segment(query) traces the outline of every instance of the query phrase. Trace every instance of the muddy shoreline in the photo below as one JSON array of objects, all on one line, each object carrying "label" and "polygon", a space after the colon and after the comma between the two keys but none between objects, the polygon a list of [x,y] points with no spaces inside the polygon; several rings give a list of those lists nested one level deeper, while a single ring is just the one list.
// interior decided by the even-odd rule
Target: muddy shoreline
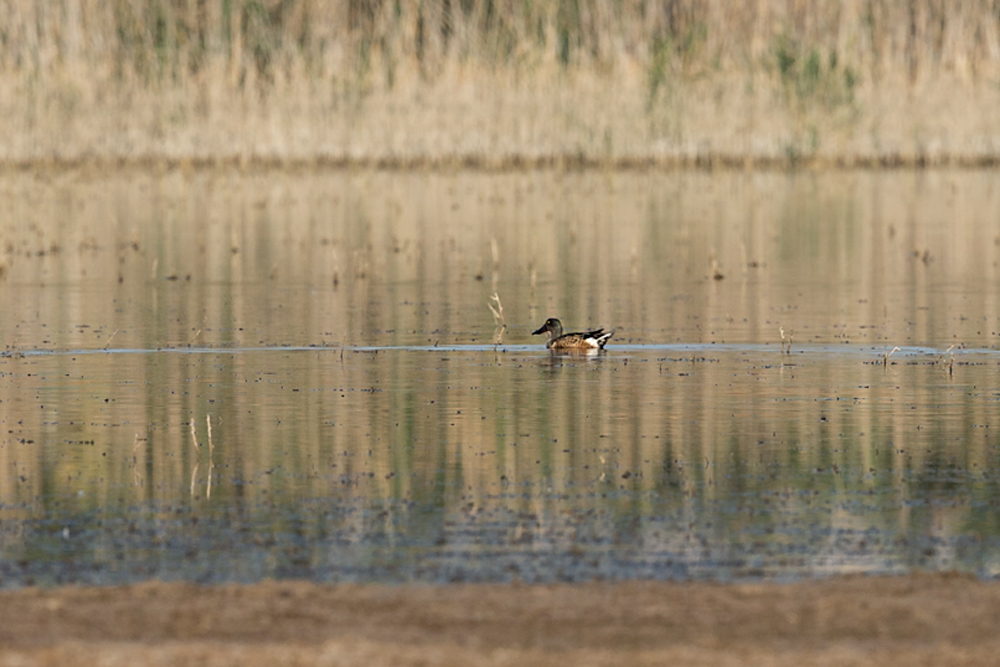
[{"label": "muddy shoreline", "polygon": [[1000,646],[995,623],[1000,614],[1000,584],[957,575],[921,574],[902,577],[846,577],[786,584],[735,584],[635,582],[570,585],[464,585],[446,586],[320,585],[296,581],[270,581],[252,585],[205,587],[192,584],[152,582],[131,587],[29,589],[0,591],[0,664],[96,664],[140,660],[145,664],[271,664],[279,657],[286,664],[646,664],[656,663],[789,665],[794,664],[992,664]]}]

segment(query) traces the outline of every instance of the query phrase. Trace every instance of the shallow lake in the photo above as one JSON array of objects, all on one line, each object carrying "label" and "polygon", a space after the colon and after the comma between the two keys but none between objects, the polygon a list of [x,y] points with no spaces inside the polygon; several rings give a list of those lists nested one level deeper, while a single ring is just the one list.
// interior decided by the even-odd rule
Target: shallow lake
[{"label": "shallow lake", "polygon": [[[638,578],[727,580],[944,570],[1000,576],[1000,184],[994,171],[772,173],[698,172],[467,173],[183,171],[0,173],[0,333],[0,585],[133,582],[154,578],[217,582],[292,577],[321,581],[547,581]],[[616,331],[604,355],[553,356],[533,330],[556,316],[571,330],[602,326]]]}]

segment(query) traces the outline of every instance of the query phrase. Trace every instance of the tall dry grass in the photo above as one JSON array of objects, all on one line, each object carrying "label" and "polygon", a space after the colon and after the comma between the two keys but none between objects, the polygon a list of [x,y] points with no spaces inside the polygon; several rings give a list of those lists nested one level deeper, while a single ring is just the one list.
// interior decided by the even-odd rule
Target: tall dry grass
[{"label": "tall dry grass", "polygon": [[309,0],[72,0],[36,3],[8,0],[0,5],[0,162],[10,164],[56,161],[227,161],[507,165],[557,161],[608,164],[701,162],[994,163],[1000,154],[1000,8],[999,0],[758,0],[738,2],[703,0],[561,0],[553,2],[475,0],[314,2]]}]

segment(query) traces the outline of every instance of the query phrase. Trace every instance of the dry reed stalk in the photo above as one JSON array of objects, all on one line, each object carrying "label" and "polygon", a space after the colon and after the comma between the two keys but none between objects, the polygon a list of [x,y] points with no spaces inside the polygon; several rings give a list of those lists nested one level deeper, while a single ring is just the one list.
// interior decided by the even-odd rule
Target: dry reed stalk
[{"label": "dry reed stalk", "polygon": [[[490,298],[491,302],[487,303],[495,319],[497,326],[507,326],[503,312],[503,307],[500,299],[498,293],[494,293]],[[494,307],[492,302],[496,302],[496,307]]]},{"label": "dry reed stalk", "polygon": [[109,337],[103,347],[103,349],[107,350],[111,342],[120,330],[116,329]]},{"label": "dry reed stalk", "polygon": [[[493,345],[496,346],[502,344],[503,336],[507,329],[507,325],[505,319],[503,311],[503,307],[498,293],[494,293],[490,298],[488,305],[494,317],[496,325],[496,330],[493,339]],[[495,308],[493,302],[497,303]]]}]

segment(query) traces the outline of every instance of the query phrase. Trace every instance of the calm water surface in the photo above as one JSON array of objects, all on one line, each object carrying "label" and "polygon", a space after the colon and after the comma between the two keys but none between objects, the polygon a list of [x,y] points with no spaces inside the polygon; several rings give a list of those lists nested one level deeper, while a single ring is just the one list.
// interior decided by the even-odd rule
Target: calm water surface
[{"label": "calm water surface", "polygon": [[[1000,577],[1000,191],[994,171],[811,174],[589,173],[484,174],[144,172],[0,175],[0,324],[5,350],[0,365],[0,585],[133,582],[154,578],[217,582],[293,576],[318,581],[546,581],[638,578],[731,580],[948,569]],[[552,357],[530,332],[552,315],[570,327],[616,328],[606,355]],[[490,309],[499,296],[505,328]]]}]

